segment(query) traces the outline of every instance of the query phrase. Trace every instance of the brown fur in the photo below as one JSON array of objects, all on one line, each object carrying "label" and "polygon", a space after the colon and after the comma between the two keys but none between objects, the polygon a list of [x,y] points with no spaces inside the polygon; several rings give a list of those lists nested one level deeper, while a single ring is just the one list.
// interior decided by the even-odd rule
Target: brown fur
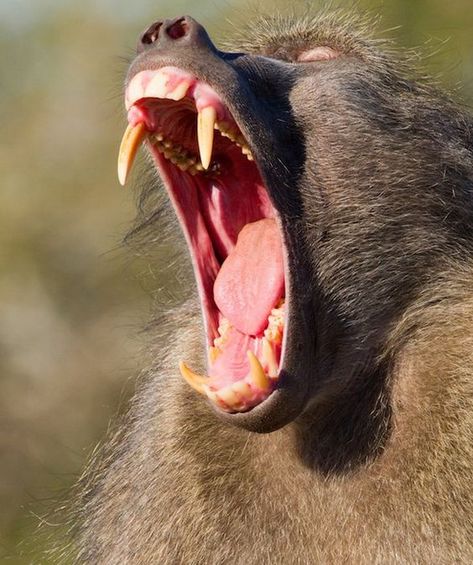
[{"label": "brown fur", "polygon": [[[246,45],[247,50],[287,58],[308,45],[327,44],[346,53],[355,53],[378,74],[379,84],[369,82],[381,99],[382,116],[369,103],[346,106],[333,75],[313,96],[320,109],[329,96],[335,111],[314,118],[314,108],[306,101],[312,84],[300,80],[290,95],[310,144],[300,186],[304,208],[299,234],[310,253],[313,292],[319,303],[317,363],[324,376],[304,413],[292,423],[270,434],[257,434],[220,422],[206,402],[183,383],[176,370],[177,359],[202,359],[201,331],[197,304],[191,301],[168,317],[169,327],[178,328],[174,338],[158,338],[157,360],[135,398],[128,417],[84,481],[77,541],[77,562],[100,564],[195,563],[282,564],[465,563],[473,562],[473,259],[469,229],[473,224],[473,211],[469,199],[473,178],[470,118],[430,86],[410,82],[405,89],[404,66],[382,54],[350,24],[307,19],[291,24],[281,18],[256,28],[258,36]],[[384,189],[374,190],[372,177],[361,175],[356,150],[361,151],[363,168],[375,167]],[[310,154],[317,155],[316,167],[311,165]],[[430,188],[438,185],[440,197]],[[383,129],[389,119],[395,124]]]}]

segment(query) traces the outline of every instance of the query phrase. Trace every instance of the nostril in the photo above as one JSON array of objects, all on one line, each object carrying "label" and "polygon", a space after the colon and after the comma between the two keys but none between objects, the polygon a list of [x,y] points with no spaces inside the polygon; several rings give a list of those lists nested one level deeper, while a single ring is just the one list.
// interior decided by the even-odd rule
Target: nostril
[{"label": "nostril", "polygon": [[145,31],[141,37],[141,43],[145,45],[150,45],[154,43],[158,40],[159,34],[160,29],[162,25],[162,21],[158,21],[154,23]]},{"label": "nostril", "polygon": [[209,46],[213,47],[204,29],[194,20],[188,16],[184,16],[169,20],[163,20],[154,22],[140,37],[137,47],[138,54],[145,52],[151,47],[171,48],[176,41],[180,44],[179,40],[185,39],[184,43],[196,46],[202,42]]},{"label": "nostril", "polygon": [[172,39],[178,39],[188,34],[189,26],[184,17],[177,20],[168,26],[166,30],[167,35]]}]

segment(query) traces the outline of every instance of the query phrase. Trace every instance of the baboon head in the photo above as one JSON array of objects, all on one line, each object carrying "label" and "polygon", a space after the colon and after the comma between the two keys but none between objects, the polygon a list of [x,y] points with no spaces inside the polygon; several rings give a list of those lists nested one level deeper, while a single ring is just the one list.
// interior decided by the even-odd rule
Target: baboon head
[{"label": "baboon head", "polygon": [[138,146],[144,141],[171,200],[185,236],[193,264],[203,315],[208,362],[206,377],[192,372],[193,359],[180,363],[181,373],[191,386],[208,397],[217,414],[236,425],[262,432],[281,427],[321,400],[363,386],[365,379],[382,378],[382,366],[389,362],[385,353],[386,335],[410,303],[451,257],[471,253],[471,224],[467,210],[471,204],[471,184],[465,162],[471,163],[471,128],[464,117],[428,84],[411,80],[406,66],[378,49],[376,43],[365,40],[349,24],[333,26],[330,20],[268,20],[234,52],[219,51],[201,25],[188,16],[154,23],[140,38],[137,56],[130,66],[125,90],[129,125],[123,140],[119,160],[119,179],[124,183]]}]

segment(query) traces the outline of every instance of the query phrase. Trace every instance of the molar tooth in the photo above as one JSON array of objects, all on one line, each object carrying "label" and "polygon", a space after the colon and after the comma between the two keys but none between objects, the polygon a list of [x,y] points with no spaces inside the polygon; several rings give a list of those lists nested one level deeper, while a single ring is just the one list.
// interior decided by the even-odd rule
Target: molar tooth
[{"label": "molar tooth", "polygon": [[206,394],[206,385],[210,378],[199,375],[195,373],[182,361],[180,361],[179,366],[180,371],[182,376],[190,386],[200,393],[202,394]]},{"label": "molar tooth", "polygon": [[221,132],[222,135],[225,135],[229,128],[229,126],[228,122],[222,121],[217,121],[214,127]]},{"label": "molar tooth", "polygon": [[197,132],[199,151],[203,168],[207,170],[211,162],[214,134],[214,126],[216,119],[216,110],[211,106],[207,106],[198,112]]},{"label": "molar tooth", "polygon": [[255,385],[264,390],[269,388],[271,382],[269,378],[266,374],[258,358],[254,354],[251,350],[247,350],[247,354],[250,365],[250,376],[251,380]]},{"label": "molar tooth", "polygon": [[118,159],[118,176],[120,184],[124,187],[128,175],[133,165],[137,150],[147,135],[146,127],[144,123],[140,123],[134,126],[128,125],[121,142]]}]

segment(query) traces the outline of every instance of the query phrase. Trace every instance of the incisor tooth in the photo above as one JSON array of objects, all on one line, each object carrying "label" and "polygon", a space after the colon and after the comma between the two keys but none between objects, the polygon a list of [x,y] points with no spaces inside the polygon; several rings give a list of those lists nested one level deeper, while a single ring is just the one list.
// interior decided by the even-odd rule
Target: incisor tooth
[{"label": "incisor tooth", "polygon": [[121,142],[118,159],[118,176],[120,184],[124,186],[130,170],[131,170],[137,151],[147,134],[146,128],[144,123],[140,123],[134,126],[128,125]]},{"label": "incisor tooth", "polygon": [[167,90],[167,83],[169,79],[168,74],[158,71],[157,73],[147,85],[144,94],[145,97],[154,98],[165,98]]},{"label": "incisor tooth", "polygon": [[206,393],[204,387],[204,385],[208,382],[208,378],[199,375],[195,373],[182,361],[179,364],[179,368],[182,376],[190,386],[200,393],[205,395]]},{"label": "incisor tooth", "polygon": [[268,389],[270,385],[270,379],[266,374],[259,360],[252,351],[248,350],[247,353],[250,365],[250,373],[251,379],[255,385],[264,390]]},{"label": "incisor tooth", "polygon": [[166,98],[171,99],[177,101],[181,100],[185,96],[190,85],[190,81],[183,81],[172,91],[167,93]]},{"label": "incisor tooth", "polygon": [[217,395],[220,399],[224,401],[226,405],[231,408],[236,408],[240,402],[240,399],[236,392],[232,389],[234,388],[230,386],[225,388],[218,391]]},{"label": "incisor tooth", "polygon": [[199,151],[202,165],[204,169],[208,169],[211,161],[214,135],[214,125],[217,117],[215,108],[208,106],[198,112],[197,132]]}]

